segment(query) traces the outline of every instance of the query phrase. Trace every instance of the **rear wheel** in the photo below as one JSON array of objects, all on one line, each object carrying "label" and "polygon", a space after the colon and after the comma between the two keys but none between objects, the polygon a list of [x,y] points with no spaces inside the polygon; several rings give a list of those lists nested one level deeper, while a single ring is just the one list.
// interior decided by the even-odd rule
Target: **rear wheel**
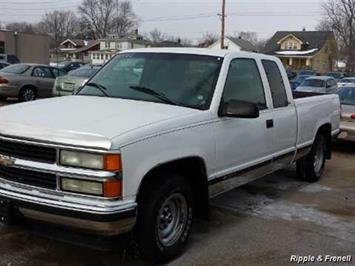
[{"label": "rear wheel", "polygon": [[36,92],[34,88],[30,87],[25,87],[21,89],[19,95],[19,100],[22,102],[32,101],[36,99]]},{"label": "rear wheel", "polygon": [[323,173],[326,159],[326,152],[327,146],[325,138],[323,135],[318,135],[315,140],[310,153],[305,157],[297,161],[297,170],[299,177],[306,181],[311,182],[315,182],[319,180]]},{"label": "rear wheel", "polygon": [[0,94],[0,100],[6,100],[7,98],[8,97],[2,96]]},{"label": "rear wheel", "polygon": [[191,188],[189,184],[184,177],[172,174],[166,174],[155,179],[144,189],[138,209],[138,217],[136,230],[139,249],[142,257],[147,260],[154,263],[163,262],[171,259],[180,254],[188,240],[191,228],[193,216],[193,198]]}]

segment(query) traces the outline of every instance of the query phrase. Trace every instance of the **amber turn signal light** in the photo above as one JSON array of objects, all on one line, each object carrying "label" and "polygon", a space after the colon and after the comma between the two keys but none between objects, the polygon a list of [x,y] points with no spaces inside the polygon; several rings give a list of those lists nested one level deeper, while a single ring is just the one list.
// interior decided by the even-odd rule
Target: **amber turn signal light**
[{"label": "amber turn signal light", "polygon": [[122,196],[122,181],[120,180],[115,180],[113,181],[108,181],[104,182],[104,197],[110,198],[114,198]]},{"label": "amber turn signal light", "polygon": [[116,171],[114,172],[122,171],[122,167],[121,158],[120,154],[108,154],[104,156],[104,170],[109,171]]}]

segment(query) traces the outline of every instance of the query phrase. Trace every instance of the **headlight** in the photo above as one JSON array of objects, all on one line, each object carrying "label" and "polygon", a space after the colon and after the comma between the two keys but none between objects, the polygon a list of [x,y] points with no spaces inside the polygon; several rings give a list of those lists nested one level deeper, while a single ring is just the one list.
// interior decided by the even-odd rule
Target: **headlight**
[{"label": "headlight", "polygon": [[121,171],[121,158],[119,154],[98,154],[92,153],[80,152],[65,150],[60,150],[60,163],[61,165],[77,167],[92,169],[112,171]]},{"label": "headlight", "polygon": [[61,177],[61,190],[65,191],[77,193],[101,196],[112,198],[120,197],[122,194],[122,184],[121,180],[114,180],[101,182],[95,181],[83,180]]},{"label": "headlight", "polygon": [[61,189],[64,191],[74,192],[88,194],[102,196],[103,194],[103,183],[88,181],[78,180],[66,178],[62,178],[61,183]]}]

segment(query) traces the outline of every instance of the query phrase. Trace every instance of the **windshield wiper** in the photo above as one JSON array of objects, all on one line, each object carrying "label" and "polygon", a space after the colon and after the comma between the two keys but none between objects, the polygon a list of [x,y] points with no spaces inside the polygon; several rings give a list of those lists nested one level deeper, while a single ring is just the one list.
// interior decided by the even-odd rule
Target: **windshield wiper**
[{"label": "windshield wiper", "polygon": [[103,96],[110,97],[107,93],[106,90],[107,92],[107,88],[104,86],[103,85],[92,82],[85,84],[85,86],[96,88],[103,94],[105,95]]},{"label": "windshield wiper", "polygon": [[142,86],[130,86],[129,88],[133,89],[134,90],[142,92],[149,95],[153,96],[166,103],[173,105],[177,105],[177,103],[176,103],[170,99],[162,93],[160,93],[150,88]]}]

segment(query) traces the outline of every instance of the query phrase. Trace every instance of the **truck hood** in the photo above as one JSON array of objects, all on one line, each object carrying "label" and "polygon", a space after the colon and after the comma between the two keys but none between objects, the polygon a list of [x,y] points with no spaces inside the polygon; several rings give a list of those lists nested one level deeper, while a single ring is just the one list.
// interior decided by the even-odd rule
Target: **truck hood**
[{"label": "truck hood", "polygon": [[145,127],[150,127],[154,124],[173,120],[179,117],[187,116],[194,113],[201,113],[201,111],[193,109],[164,104],[140,101],[120,99],[89,96],[68,96],[64,97],[54,98],[32,102],[19,104],[0,108],[0,135],[47,142],[61,144],[95,148],[108,149],[112,148],[112,139]]}]

